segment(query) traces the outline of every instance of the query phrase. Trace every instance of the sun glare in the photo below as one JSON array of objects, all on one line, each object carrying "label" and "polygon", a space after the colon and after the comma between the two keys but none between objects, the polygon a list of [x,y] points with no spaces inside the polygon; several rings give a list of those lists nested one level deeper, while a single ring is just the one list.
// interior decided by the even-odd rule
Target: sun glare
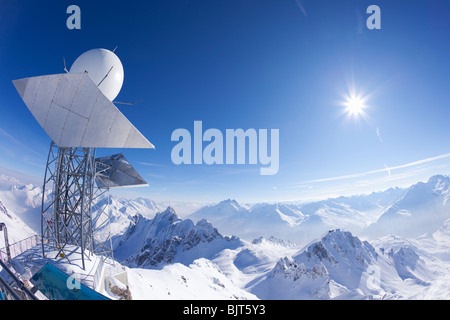
[{"label": "sun glare", "polygon": [[365,99],[360,96],[352,95],[348,97],[347,97],[345,102],[344,104],[346,113],[350,116],[354,117],[358,117],[364,115],[364,110],[366,107],[365,103]]}]

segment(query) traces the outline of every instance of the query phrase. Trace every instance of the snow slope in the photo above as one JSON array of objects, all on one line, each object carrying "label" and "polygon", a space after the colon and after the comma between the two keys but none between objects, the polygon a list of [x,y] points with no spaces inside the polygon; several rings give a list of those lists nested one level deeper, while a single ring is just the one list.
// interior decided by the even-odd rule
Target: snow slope
[{"label": "snow slope", "polygon": [[12,211],[16,217],[22,220],[31,228],[36,232],[40,232],[41,202],[42,204],[42,189],[31,184],[23,185],[16,185],[14,184],[0,190],[0,199],[11,213]]},{"label": "snow slope", "polygon": [[258,299],[255,295],[235,285],[232,280],[228,277],[213,263],[207,259],[201,258],[194,261],[188,266],[178,263],[171,264],[166,266],[160,270],[154,270],[137,268],[129,269],[128,272],[129,286],[133,299],[137,300],[150,299],[190,299],[213,300],[217,299],[224,300],[253,300]]},{"label": "snow slope", "polygon": [[250,287],[268,272],[273,269],[279,259],[287,255],[291,255],[297,252],[301,247],[288,241],[277,239],[272,237],[268,239],[260,237],[251,242],[243,241],[241,246],[234,249],[226,249],[220,252],[212,261],[238,286],[247,290]]},{"label": "snow slope", "polygon": [[420,182],[410,187],[401,199],[397,201],[391,206],[372,224],[367,229],[363,234],[373,237],[379,237],[384,235],[393,234],[409,237],[416,237],[422,234],[434,232],[438,228],[450,217],[450,178],[446,176],[438,175],[430,178],[426,183]]},{"label": "snow slope", "polygon": [[[40,228],[40,215],[38,215],[39,220],[35,219],[36,214],[32,214],[34,206],[36,206],[41,195],[41,189],[33,186],[34,185],[21,185],[23,181],[4,173],[0,173],[0,222],[5,223],[8,232],[9,244],[12,244],[36,234],[36,232],[29,226],[32,225]],[[2,231],[0,234],[0,248],[4,248],[4,236]]]},{"label": "snow slope", "polygon": [[[0,222],[5,223],[7,229],[8,237],[8,241],[10,245],[14,243],[27,238],[35,234],[35,233],[32,229],[13,213],[8,210],[0,199]],[[4,232],[0,232],[0,248],[5,248]]]}]

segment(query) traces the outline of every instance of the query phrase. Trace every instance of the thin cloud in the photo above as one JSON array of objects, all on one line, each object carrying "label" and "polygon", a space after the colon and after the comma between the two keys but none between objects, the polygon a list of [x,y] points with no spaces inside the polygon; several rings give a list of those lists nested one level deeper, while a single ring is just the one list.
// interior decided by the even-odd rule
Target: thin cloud
[{"label": "thin cloud", "polygon": [[363,177],[369,175],[388,171],[389,176],[393,170],[395,170],[407,168],[414,167],[422,165],[439,160],[450,158],[450,153],[446,154],[417,161],[401,165],[388,168],[387,166],[381,169],[359,173],[340,176],[328,178],[309,180],[309,181],[302,182],[302,185],[312,183],[325,182],[345,180]]},{"label": "thin cloud", "polygon": [[295,0],[295,1],[297,5],[300,9],[304,15],[306,17],[307,17],[307,13],[303,5],[301,0]]},{"label": "thin cloud", "polygon": [[29,151],[36,155],[42,156],[43,154],[29,147],[23,143],[18,140],[10,134],[4,130],[0,128],[0,134],[6,137],[15,144],[21,148]]},{"label": "thin cloud", "polygon": [[388,173],[388,176],[390,179],[391,175],[391,171],[389,167],[385,164],[385,168]]},{"label": "thin cloud", "polygon": [[379,128],[377,128],[376,131],[377,136],[380,142],[383,143],[383,140],[381,136]]},{"label": "thin cloud", "polygon": [[163,167],[164,165],[156,163],[145,162],[141,161],[137,161],[135,162],[141,165],[155,167]]}]

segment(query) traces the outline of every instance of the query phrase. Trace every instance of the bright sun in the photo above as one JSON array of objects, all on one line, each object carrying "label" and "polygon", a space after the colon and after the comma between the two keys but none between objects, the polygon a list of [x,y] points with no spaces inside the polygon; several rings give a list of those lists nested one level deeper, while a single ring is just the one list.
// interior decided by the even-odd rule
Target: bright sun
[{"label": "bright sun", "polygon": [[352,95],[346,99],[346,101],[344,104],[346,108],[346,112],[351,116],[356,116],[356,117],[364,114],[364,109],[366,108],[365,103],[365,99],[364,99],[359,96]]}]

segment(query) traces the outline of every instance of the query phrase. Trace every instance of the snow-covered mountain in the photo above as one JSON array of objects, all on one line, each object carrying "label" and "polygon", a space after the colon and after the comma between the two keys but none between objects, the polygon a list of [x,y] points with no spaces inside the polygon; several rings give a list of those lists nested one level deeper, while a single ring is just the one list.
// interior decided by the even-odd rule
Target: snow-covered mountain
[{"label": "snow-covered mountain", "polygon": [[[14,214],[14,216],[22,220],[36,233],[40,233],[41,223],[42,188],[36,185],[36,178],[20,175],[20,180],[5,173],[0,173],[0,200],[7,209]],[[133,199],[123,197],[111,194],[109,200],[110,225],[108,230],[104,230],[105,234],[110,232],[113,235],[122,234],[128,227],[133,218],[139,214],[151,219],[155,214],[164,210],[168,205],[141,197]],[[94,221],[97,214],[96,210],[107,204],[108,197],[99,197],[98,201],[93,207],[93,215]],[[47,190],[45,200],[50,200],[51,190]],[[103,232],[100,228],[99,233]]]},{"label": "snow-covered mountain", "polygon": [[206,219],[219,229],[220,233],[236,235],[249,241],[255,238],[262,236],[268,238],[271,236],[281,237],[289,240],[295,237],[295,233],[292,237],[288,236],[293,232],[297,232],[294,227],[299,225],[305,218],[302,213],[293,206],[287,205],[281,203],[273,204],[269,204],[263,203],[254,205],[250,208],[239,204],[236,200],[228,199],[217,204],[204,207],[190,215],[186,217],[196,222],[202,219]]},{"label": "snow-covered mountain", "polygon": [[122,236],[120,235],[113,238],[114,257],[130,266],[136,267],[157,268],[170,263],[180,262],[187,265],[199,258],[210,258],[225,248],[233,248],[241,245],[241,241],[235,237],[224,237],[209,223],[205,220],[201,220],[195,224],[189,219],[183,220],[178,217],[173,208],[169,207],[163,212],[159,213],[152,219],[148,219],[140,215],[135,216],[132,223]]},{"label": "snow-covered mountain", "polygon": [[[432,234],[433,238],[438,241],[443,243],[447,243],[450,247],[450,219],[449,219],[445,221],[439,229]],[[450,256],[450,251],[449,254]]]},{"label": "snow-covered mountain", "polygon": [[[115,258],[127,267],[129,289],[133,299],[355,299],[449,299],[450,267],[450,177],[436,176],[424,183],[418,183],[406,189],[392,189],[372,194],[338,198],[302,204],[285,203],[244,205],[230,199],[204,207],[189,216],[179,217],[173,208],[144,198],[130,199],[111,196],[111,227]],[[0,179],[0,221],[7,223],[11,243],[23,239],[35,233],[28,225],[36,229],[40,224],[41,189],[4,174]]]},{"label": "snow-covered mountain", "polygon": [[[25,223],[13,213],[8,210],[0,199],[0,222],[5,223],[7,228],[8,240],[9,244],[12,244],[21,240],[30,237],[36,233]],[[5,247],[4,232],[0,232],[0,248]]]},{"label": "snow-covered mountain", "polygon": [[40,232],[40,227],[42,196],[42,188],[31,184],[21,185],[13,184],[0,190],[0,199],[8,209],[9,211],[14,213],[16,217],[22,220],[31,228],[36,232]]},{"label": "snow-covered mountain", "polygon": [[[31,184],[23,184],[22,175],[21,180],[4,173],[0,173],[0,222],[6,223],[9,245],[36,234],[40,227],[40,206],[42,198],[42,189]],[[0,248],[4,248],[4,235],[0,232]],[[36,207],[39,207],[36,212]]]},{"label": "snow-covered mountain", "polygon": [[391,188],[381,192],[375,192],[365,195],[358,195],[347,197],[343,196],[310,203],[299,204],[298,209],[305,215],[311,217],[315,216],[318,221],[319,219],[331,229],[336,228],[343,228],[351,231],[357,233],[365,228],[369,224],[376,220],[383,211],[404,196],[406,190],[398,188]]},{"label": "snow-covered mountain", "polygon": [[[375,246],[354,236],[350,233],[339,230],[332,230],[318,240],[312,243],[295,255],[283,257],[277,262],[276,266],[249,289],[253,293],[262,299],[411,299],[434,298],[434,292],[444,290],[443,275],[447,282],[450,278],[446,271],[450,263],[450,259],[440,260],[438,264],[434,253],[421,239],[413,240],[397,237],[397,246],[392,246],[392,239],[384,239]],[[448,292],[439,298],[449,298]],[[436,241],[434,241],[434,250],[436,250]]]},{"label": "snow-covered mountain", "polygon": [[257,295],[266,299],[331,299],[333,290],[330,286],[342,288],[353,290],[359,288],[363,272],[378,259],[378,255],[373,247],[368,242],[362,242],[348,232],[344,232],[340,230],[334,230],[329,232],[319,240],[311,244],[296,255],[281,258],[265,279],[253,287],[252,291]]},{"label": "snow-covered mountain", "polygon": [[434,232],[446,219],[450,218],[450,177],[438,175],[432,177],[426,182],[420,182],[406,189],[394,188],[366,195],[360,195],[349,197],[342,197],[302,204],[284,203],[260,203],[249,207],[241,206],[237,201],[228,199],[217,204],[204,207],[187,217],[195,221],[206,219],[218,228],[221,233],[235,235],[249,241],[259,236],[269,237],[274,236],[301,244],[305,244],[329,230],[339,228],[350,231],[355,235],[367,237],[372,239],[392,233],[403,236],[414,237],[427,232]]},{"label": "snow-covered mountain", "polygon": [[266,203],[261,203],[248,207],[240,205],[236,200],[225,200],[215,205],[209,205],[186,217],[195,221],[206,219],[212,223],[224,234],[233,234],[249,241],[254,238],[262,236],[267,238],[273,236],[299,243],[306,243],[319,236],[331,228],[343,228],[356,233],[361,232],[372,223],[391,205],[403,197],[406,191],[398,188],[392,188],[383,192],[379,192],[366,195],[361,195],[350,197],[342,197],[309,203],[300,204],[276,203],[272,204]]},{"label": "snow-covered mountain", "polygon": [[239,204],[236,200],[228,199],[220,202],[220,203],[203,207],[188,216],[189,219],[196,221],[203,219],[205,219],[217,225],[223,222],[231,222],[240,220],[244,219],[248,216],[249,212],[248,208]]},{"label": "snow-covered mountain", "polygon": [[409,237],[416,237],[422,234],[433,232],[442,225],[444,221],[450,218],[450,178],[446,176],[438,175],[430,178],[426,183],[420,182],[410,187],[406,192],[403,197],[387,208],[377,220],[367,228],[364,234],[373,237],[377,237],[389,234],[394,234]]},{"label": "snow-covered mountain", "polygon": [[[138,214],[151,219],[156,213],[161,212],[164,208],[159,204],[152,200],[143,198],[130,199],[111,195],[109,199],[105,197],[101,197],[93,207],[92,217],[94,221],[97,221],[96,226],[96,233],[95,237],[98,239],[106,239],[109,235],[113,236],[123,234],[133,221],[133,220]],[[110,218],[109,225],[104,223],[101,219],[97,220],[98,213],[103,211],[108,202],[109,200],[109,216]],[[103,216],[103,220],[107,217]]]}]

